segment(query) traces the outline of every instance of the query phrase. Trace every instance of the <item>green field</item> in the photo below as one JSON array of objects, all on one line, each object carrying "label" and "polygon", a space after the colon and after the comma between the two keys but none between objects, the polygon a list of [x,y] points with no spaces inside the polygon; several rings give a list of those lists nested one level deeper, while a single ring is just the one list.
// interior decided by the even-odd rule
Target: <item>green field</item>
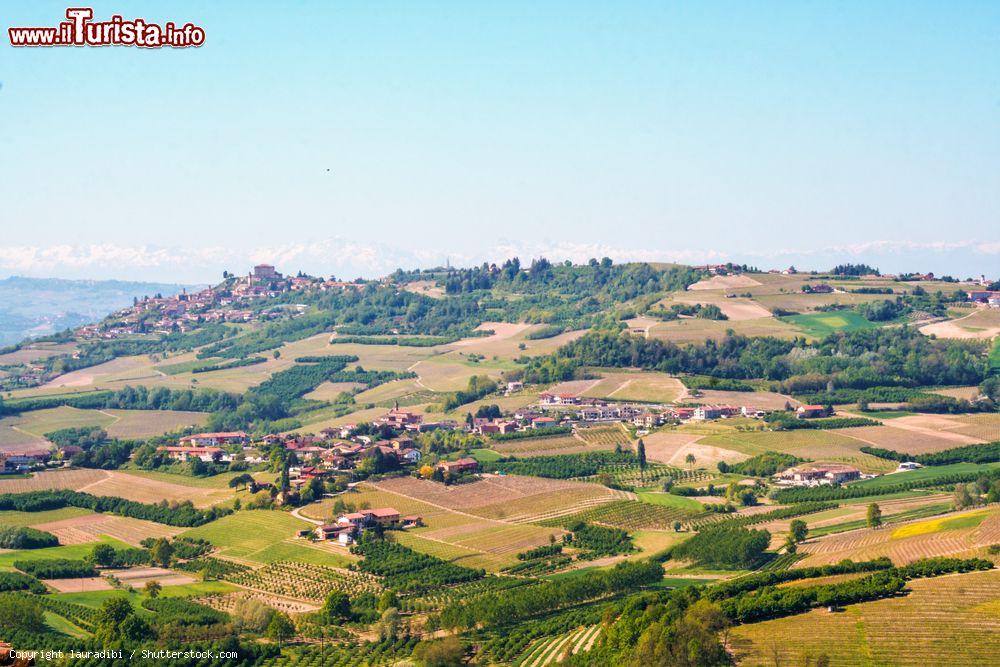
[{"label": "green field", "polygon": [[703,510],[701,503],[691,498],[662,492],[646,491],[638,491],[637,495],[640,501],[647,503],[669,507],[697,511]]},{"label": "green field", "polygon": [[989,358],[991,367],[994,373],[1000,374],[1000,337],[995,339]]},{"label": "green field", "polygon": [[780,319],[796,326],[808,335],[821,338],[832,333],[872,328],[879,326],[878,324],[870,321],[856,312],[845,310],[787,316]]},{"label": "green field", "polygon": [[348,561],[349,557],[312,547],[307,540],[294,540],[297,531],[308,528],[314,525],[295,518],[288,513],[274,510],[249,510],[232,514],[205,525],[184,532],[181,536],[207,539],[220,548],[219,554],[239,560],[267,563],[283,560],[294,560],[326,565],[340,565]]},{"label": "green field", "polygon": [[67,507],[58,509],[35,512],[5,511],[0,511],[0,526],[18,526],[25,527],[92,514],[90,510],[72,507]]},{"label": "green field", "polygon": [[0,567],[13,567],[13,563],[18,560],[40,560],[65,559],[78,560],[90,555],[95,545],[99,543],[107,543],[118,549],[131,548],[131,545],[107,536],[102,536],[99,541],[73,545],[65,545],[49,548],[0,551]]},{"label": "green field", "polygon": [[930,466],[916,470],[879,476],[875,478],[854,483],[849,486],[853,488],[875,489],[906,482],[920,481],[944,475],[984,472],[1000,468],[1000,463],[980,464],[964,463],[942,466]]},{"label": "green field", "polygon": [[[127,597],[132,601],[135,608],[141,610],[141,601],[146,597],[138,592],[131,593],[121,590],[101,590],[76,593],[59,593],[53,594],[53,598],[94,608],[100,607],[106,600],[116,597]],[[240,590],[237,586],[221,581],[209,581],[175,586],[164,586],[159,595],[166,598],[173,597],[194,597],[212,594],[220,594]]]}]

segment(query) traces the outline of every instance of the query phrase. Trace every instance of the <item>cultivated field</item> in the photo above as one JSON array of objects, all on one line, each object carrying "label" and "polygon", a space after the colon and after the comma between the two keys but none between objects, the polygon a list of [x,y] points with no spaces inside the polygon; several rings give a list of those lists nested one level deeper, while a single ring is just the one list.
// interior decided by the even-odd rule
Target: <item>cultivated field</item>
[{"label": "cultivated field", "polygon": [[982,547],[1000,542],[1000,513],[995,510],[974,510],[974,511],[905,523],[895,527],[858,530],[809,541],[800,545],[799,551],[809,556],[795,564],[802,567],[835,563],[846,558],[854,560],[866,560],[888,555],[896,564],[904,564],[923,558],[940,556],[971,555]]},{"label": "cultivated field", "polygon": [[858,450],[865,442],[839,434],[835,431],[807,430],[795,430],[791,431],[759,432],[747,432],[731,431],[724,434],[710,435],[698,442],[702,445],[709,445],[741,452],[751,456],[768,451],[775,451],[788,453],[804,459],[828,462],[841,462],[853,465],[866,472],[886,472],[896,469],[896,463],[865,454]]},{"label": "cultivated field", "polygon": [[220,548],[218,554],[223,557],[239,561],[262,564],[285,560],[335,566],[343,565],[353,559],[346,548],[329,545],[315,546],[306,540],[295,538],[297,531],[314,527],[311,523],[296,518],[289,513],[273,510],[249,510],[229,515],[208,524],[183,532],[183,536],[207,539]]},{"label": "cultivated field", "polygon": [[767,410],[780,410],[785,408],[786,404],[790,404],[794,407],[799,405],[798,401],[786,395],[767,391],[743,392],[706,389],[701,389],[698,396],[684,395],[681,400],[686,403],[709,405],[723,405],[744,406]]},{"label": "cultivated field", "polygon": [[714,468],[719,461],[734,463],[748,458],[747,454],[735,450],[699,442],[703,436],[675,430],[662,430],[642,437],[648,460],[681,467],[688,465],[686,459],[689,454],[695,455],[695,467]]},{"label": "cultivated field", "polygon": [[41,472],[26,479],[0,480],[0,493],[15,493],[51,489],[70,489],[100,496],[115,496],[146,503],[156,503],[161,501],[176,502],[187,500],[200,507],[210,506],[231,498],[233,493],[230,489],[199,486],[197,479],[162,473],[156,478],[127,472],[90,469],[72,469]]},{"label": "cultivated field", "polygon": [[690,343],[699,342],[709,339],[723,339],[730,329],[738,334],[749,336],[772,336],[780,338],[793,338],[801,335],[801,331],[793,325],[774,318],[762,318],[739,321],[721,321],[696,318],[684,318],[676,320],[660,322],[651,327],[646,337],[672,341],[678,343]]},{"label": "cultivated field", "polygon": [[910,593],[906,596],[848,606],[844,612],[832,613],[820,608],[804,614],[733,628],[731,642],[741,665],[802,665],[825,653],[833,666],[874,665],[939,665],[943,667],[995,664],[1000,648],[1000,572],[994,570],[912,581],[907,584]]},{"label": "cultivated field", "polygon": [[693,291],[716,290],[728,290],[738,288],[743,288],[760,286],[762,283],[749,275],[743,274],[730,276],[714,276],[710,278],[702,280],[689,286],[688,290]]},{"label": "cultivated field", "polygon": [[51,533],[59,539],[60,544],[68,545],[100,541],[100,536],[109,536],[137,547],[142,540],[151,537],[171,537],[183,531],[183,529],[143,520],[107,514],[92,513],[75,517],[32,523],[32,527]]},{"label": "cultivated field", "polygon": [[[376,483],[377,488],[413,498],[428,503],[489,518],[530,521],[535,509],[539,513],[547,513],[570,507],[575,503],[585,499],[606,502],[614,499],[614,492],[597,484],[567,480],[555,480],[531,477],[486,475],[481,479],[472,483],[450,486],[445,486],[439,483],[407,477],[391,478]],[[515,508],[528,510],[527,514],[516,513]]]},{"label": "cultivated field", "polygon": [[928,325],[920,328],[921,332],[927,335],[935,335],[940,338],[974,339],[988,340],[1000,335],[1000,309],[975,309],[972,313],[955,319]]},{"label": "cultivated field", "polygon": [[657,403],[669,403],[674,401],[686,391],[683,384],[676,378],[663,373],[635,371],[627,372],[600,370],[601,380],[584,389],[582,396],[612,400],[652,402]]}]

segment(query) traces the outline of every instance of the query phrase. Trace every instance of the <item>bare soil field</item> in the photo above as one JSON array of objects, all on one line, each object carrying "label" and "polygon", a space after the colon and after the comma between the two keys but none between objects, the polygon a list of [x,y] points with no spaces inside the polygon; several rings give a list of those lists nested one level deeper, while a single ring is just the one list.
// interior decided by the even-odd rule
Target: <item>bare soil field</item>
[{"label": "bare soil field", "polygon": [[536,516],[564,510],[573,511],[585,502],[602,503],[617,499],[618,494],[600,485],[583,482],[528,477],[484,475],[481,480],[471,483],[447,487],[435,482],[408,477],[387,479],[376,483],[377,488],[390,491],[434,505],[483,517],[520,523],[534,520]]},{"label": "bare soil field", "polygon": [[836,430],[840,435],[855,438],[863,445],[885,448],[907,453],[916,454],[933,453],[953,448],[959,445],[954,441],[931,432],[920,432],[904,429],[898,429],[883,425],[879,426],[855,427]]},{"label": "bare soil field", "polygon": [[717,446],[700,444],[701,435],[674,431],[658,431],[642,438],[645,446],[647,458],[652,461],[683,467],[687,465],[685,460],[688,454],[693,454],[696,460],[695,465],[699,467],[715,467],[720,460],[729,463],[735,463],[749,458],[747,454]]},{"label": "bare soil field", "polygon": [[109,590],[113,589],[108,580],[102,577],[89,577],[85,578],[57,579],[50,579],[42,580],[45,584],[51,587],[60,593],[78,593]]},{"label": "bare soil field", "polygon": [[433,298],[442,298],[446,295],[444,288],[437,285],[435,281],[431,280],[422,280],[405,283],[400,287],[405,291],[421,294]]},{"label": "bare soil field", "polygon": [[672,341],[678,343],[701,342],[707,339],[723,339],[731,329],[738,334],[749,336],[772,336],[782,338],[792,338],[802,335],[801,331],[789,323],[772,317],[737,321],[724,321],[695,318],[686,318],[670,321],[659,322],[649,330],[647,337]]},{"label": "bare soil field", "polygon": [[335,399],[342,393],[364,388],[366,385],[354,382],[325,382],[314,390],[304,395],[303,398],[315,400],[327,401],[331,401]]},{"label": "bare soil field", "polygon": [[131,474],[120,471],[81,469],[48,471],[36,474],[27,479],[0,480],[0,493],[15,493],[51,489],[70,489],[102,496],[115,496],[146,503],[156,503],[163,500],[179,502],[190,499],[195,506],[203,507],[212,505],[230,498],[233,492],[227,488],[211,488],[185,485]]},{"label": "bare soil field", "polygon": [[921,435],[927,435],[951,441],[954,447],[981,443],[983,439],[958,432],[956,430],[968,426],[959,419],[950,416],[934,415],[926,415],[922,414],[887,420],[883,423],[885,427],[904,430],[911,433]]},{"label": "bare soil field", "polygon": [[957,319],[934,323],[920,328],[921,333],[928,335],[934,335],[940,338],[988,340],[1000,335],[1000,309],[990,309],[982,308]]},{"label": "bare soil field", "polygon": [[659,403],[669,403],[674,401],[686,391],[683,385],[677,378],[664,373],[637,371],[626,372],[598,370],[602,377],[597,383],[585,389],[581,394],[588,397],[612,400],[637,401]]},{"label": "bare soil field", "polygon": [[763,283],[745,274],[731,276],[714,276],[710,278],[702,280],[689,286],[687,290],[694,291],[741,288],[759,286]]},{"label": "bare soil field", "polygon": [[716,305],[728,318],[732,322],[774,317],[772,312],[758,303],[744,298],[727,298],[724,294],[698,295],[677,294],[671,298],[665,299],[660,302],[664,308],[669,308],[672,302],[687,304]]},{"label": "bare soil field", "polygon": [[110,436],[125,439],[141,439],[156,436],[190,427],[203,425],[207,421],[208,413],[181,411],[153,410],[127,410],[107,409],[100,412],[112,416],[117,420],[104,428]]},{"label": "bare soil field", "polygon": [[31,362],[45,359],[62,354],[67,354],[73,352],[76,348],[75,344],[68,344],[46,345],[40,344],[34,345],[0,355],[0,365],[11,365]]},{"label": "bare soil field", "polygon": [[796,408],[800,402],[788,396],[777,393],[764,391],[756,392],[745,392],[705,389],[699,391],[699,396],[684,395],[681,400],[686,403],[706,405],[721,405],[744,406],[768,410],[777,410],[784,409],[786,402]]},{"label": "bare soil field", "polygon": [[475,330],[480,331],[492,330],[494,333],[485,337],[479,337],[464,339],[451,344],[450,347],[455,348],[461,348],[478,346],[482,345],[487,346],[496,342],[515,337],[531,328],[532,324],[524,323],[484,322]]},{"label": "bare soil field", "polygon": [[963,424],[952,431],[969,437],[981,439],[989,442],[1000,441],[1000,413],[980,413],[982,414],[964,415],[956,417],[955,420]]},{"label": "bare soil field", "polygon": [[141,588],[147,581],[157,581],[164,586],[183,585],[195,583],[196,579],[188,575],[157,567],[137,567],[128,569],[110,570],[106,573],[114,576],[123,582],[137,588]]},{"label": "bare soil field", "polygon": [[957,399],[972,400],[981,394],[978,386],[970,386],[968,387],[957,387],[929,390],[928,393],[952,397]]},{"label": "bare soil field", "polygon": [[148,521],[106,514],[91,514],[45,523],[33,524],[32,527],[54,534],[62,544],[78,544],[98,541],[103,534],[139,547],[141,540],[151,537],[172,537],[185,530]]}]

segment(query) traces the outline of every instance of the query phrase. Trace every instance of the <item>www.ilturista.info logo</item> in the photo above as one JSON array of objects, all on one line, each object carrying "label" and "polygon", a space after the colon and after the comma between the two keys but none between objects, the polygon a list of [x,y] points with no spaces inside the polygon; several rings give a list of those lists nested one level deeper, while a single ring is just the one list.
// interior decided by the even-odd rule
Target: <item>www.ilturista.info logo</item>
[{"label": "www.ilturista.info logo", "polygon": [[127,20],[118,14],[105,21],[93,22],[93,8],[80,7],[66,9],[66,20],[53,27],[9,27],[8,32],[11,45],[17,47],[94,46],[133,46],[147,48],[176,48],[199,47],[206,41],[205,29],[191,23],[178,26],[173,21],[161,25],[138,18]]}]

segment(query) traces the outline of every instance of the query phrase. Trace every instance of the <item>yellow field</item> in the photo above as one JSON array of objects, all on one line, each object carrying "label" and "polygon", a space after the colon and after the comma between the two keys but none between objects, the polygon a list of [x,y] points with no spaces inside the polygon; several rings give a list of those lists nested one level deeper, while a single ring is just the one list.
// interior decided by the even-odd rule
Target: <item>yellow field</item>
[{"label": "yellow field", "polygon": [[833,666],[876,665],[899,665],[955,667],[995,664],[1000,649],[1000,571],[995,570],[912,581],[908,583],[909,595],[849,606],[842,613],[831,613],[823,609],[785,618],[733,628],[731,644],[741,665],[774,665],[776,656],[780,665],[805,665],[808,658],[826,654]]},{"label": "yellow field", "polygon": [[772,336],[782,338],[791,338],[802,335],[800,331],[788,323],[772,318],[764,318],[739,321],[721,321],[696,318],[691,318],[656,323],[648,332],[648,337],[682,343],[699,342],[709,339],[722,339],[730,329],[739,334],[750,336]]},{"label": "yellow field", "polygon": [[634,371],[626,372],[599,370],[602,379],[585,390],[583,396],[613,400],[654,402],[661,403],[671,403],[686,391],[683,384],[676,378],[663,373]]}]

